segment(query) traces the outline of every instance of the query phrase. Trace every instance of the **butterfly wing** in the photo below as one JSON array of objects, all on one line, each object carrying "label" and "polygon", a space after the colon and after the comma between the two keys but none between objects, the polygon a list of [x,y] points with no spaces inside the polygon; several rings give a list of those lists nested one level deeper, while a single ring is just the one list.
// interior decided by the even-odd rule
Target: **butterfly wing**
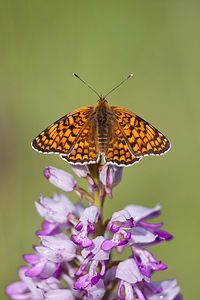
[{"label": "butterfly wing", "polygon": [[76,110],[66,115],[48,127],[35,138],[32,143],[32,147],[36,150],[43,153],[48,153],[69,154],[72,152],[76,145],[80,137],[83,133],[88,124],[91,120],[93,115],[93,106],[87,106],[89,107],[84,107]]},{"label": "butterfly wing", "polygon": [[113,117],[116,121],[119,127],[119,129],[124,139],[128,149],[133,156],[138,157],[142,157],[146,155],[159,155],[164,153],[170,148],[170,144],[166,137],[160,132],[155,128],[147,122],[138,116],[131,112],[125,109],[115,106],[111,106],[112,114],[113,112]]},{"label": "butterfly wing", "polygon": [[87,164],[96,163],[99,161],[100,157],[98,147],[97,131],[95,119],[92,119],[84,128],[74,148],[70,154],[68,155],[61,155],[61,159],[62,158],[72,164]]},{"label": "butterfly wing", "polygon": [[125,166],[132,165],[140,160],[142,158],[136,157],[130,152],[128,148],[125,140],[122,134],[116,121],[112,117],[108,125],[107,149],[106,158],[105,156],[106,163],[121,166]]}]

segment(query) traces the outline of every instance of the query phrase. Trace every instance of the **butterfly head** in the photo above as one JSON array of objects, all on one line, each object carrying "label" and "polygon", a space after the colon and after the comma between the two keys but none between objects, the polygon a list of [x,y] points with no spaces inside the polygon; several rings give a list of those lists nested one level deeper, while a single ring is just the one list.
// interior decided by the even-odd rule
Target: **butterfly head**
[{"label": "butterfly head", "polygon": [[102,102],[100,103],[105,102],[107,103],[108,102],[105,98],[105,96],[101,95],[100,96],[97,102]]}]

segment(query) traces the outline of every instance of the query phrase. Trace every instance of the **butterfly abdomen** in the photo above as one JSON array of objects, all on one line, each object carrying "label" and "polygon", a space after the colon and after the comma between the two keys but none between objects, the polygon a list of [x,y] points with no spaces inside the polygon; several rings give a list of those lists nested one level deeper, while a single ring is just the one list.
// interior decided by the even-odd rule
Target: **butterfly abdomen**
[{"label": "butterfly abdomen", "polygon": [[101,154],[105,154],[107,149],[107,130],[106,126],[103,130],[100,126],[98,129],[98,147]]},{"label": "butterfly abdomen", "polygon": [[106,103],[102,101],[102,102],[99,103],[96,113],[97,125],[98,132],[97,130],[98,138],[98,147],[99,151],[101,154],[105,154],[107,149],[107,144],[108,126],[107,127],[108,119],[108,112],[107,103]]}]

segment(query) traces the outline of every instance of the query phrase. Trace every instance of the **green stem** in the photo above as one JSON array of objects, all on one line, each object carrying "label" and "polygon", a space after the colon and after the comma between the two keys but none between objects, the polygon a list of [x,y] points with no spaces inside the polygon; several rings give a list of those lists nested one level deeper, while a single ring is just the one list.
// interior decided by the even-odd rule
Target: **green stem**
[{"label": "green stem", "polygon": [[102,213],[102,208],[101,199],[99,199],[99,177],[98,168],[98,164],[94,164],[90,166],[90,169],[91,175],[97,188],[94,191],[94,205],[98,208],[100,216],[101,219]]},{"label": "green stem", "polygon": [[93,192],[93,197],[94,201],[93,204],[98,208],[99,212],[99,219],[97,223],[96,222],[95,230],[97,235],[103,235],[104,233],[104,228],[102,224],[103,220],[103,206],[106,193],[105,192],[105,187],[103,184],[100,190],[99,178],[99,174],[98,167],[99,169],[99,164],[93,164],[95,165],[90,165],[89,169],[92,177],[96,186],[96,187]]}]

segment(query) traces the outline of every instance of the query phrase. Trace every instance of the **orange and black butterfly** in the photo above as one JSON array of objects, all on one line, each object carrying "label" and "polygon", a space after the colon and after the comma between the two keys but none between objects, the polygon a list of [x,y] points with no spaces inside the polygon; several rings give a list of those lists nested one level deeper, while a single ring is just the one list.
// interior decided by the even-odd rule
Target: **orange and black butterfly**
[{"label": "orange and black butterfly", "polygon": [[[103,156],[104,162],[108,164],[113,164],[119,166],[129,166],[139,161],[143,156],[150,155],[159,155],[164,153],[170,148],[170,144],[167,138],[153,126],[135,114],[126,109],[115,106],[109,106],[104,96],[99,96],[96,106],[88,106],[80,108],[64,116],[48,127],[43,131],[33,140],[32,145],[35,150],[44,153],[55,153],[60,155],[62,159],[66,160],[71,164],[76,164],[81,165],[98,163]],[[118,86],[122,84],[124,81],[132,76],[132,73],[122,82]],[[75,74],[74,74],[77,78],[86,83]]]}]

